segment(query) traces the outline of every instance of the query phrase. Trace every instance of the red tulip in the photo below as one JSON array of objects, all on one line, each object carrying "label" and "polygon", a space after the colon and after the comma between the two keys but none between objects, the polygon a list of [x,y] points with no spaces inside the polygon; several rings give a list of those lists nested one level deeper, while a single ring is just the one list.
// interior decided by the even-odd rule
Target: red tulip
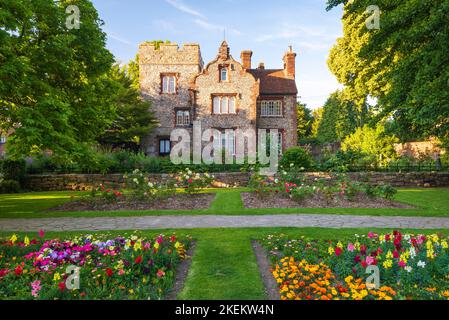
[{"label": "red tulip", "polygon": [[140,264],[142,261],[142,256],[139,255],[135,260],[135,264]]},{"label": "red tulip", "polygon": [[115,273],[109,268],[107,268],[106,271],[107,276],[110,277]]},{"label": "red tulip", "polygon": [[335,254],[337,257],[341,255],[343,251],[342,250],[341,248],[337,247],[335,250]]},{"label": "red tulip", "polygon": [[58,288],[61,292],[65,290],[66,287],[64,282],[60,282],[59,284],[58,282]]}]

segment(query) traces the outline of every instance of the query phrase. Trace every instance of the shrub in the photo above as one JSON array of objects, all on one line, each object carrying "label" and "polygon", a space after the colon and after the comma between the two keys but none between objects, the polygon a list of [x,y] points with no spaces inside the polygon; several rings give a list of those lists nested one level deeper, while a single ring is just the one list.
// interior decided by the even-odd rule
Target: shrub
[{"label": "shrub", "polygon": [[387,164],[391,161],[396,159],[397,155],[393,145],[399,141],[396,137],[387,135],[383,124],[379,123],[376,128],[372,128],[367,125],[358,129],[352,134],[346,137],[342,144],[342,151],[354,151],[362,154],[367,158],[365,162],[372,162],[374,166],[382,166]]},{"label": "shrub", "polygon": [[305,170],[310,169],[312,165],[312,158],[310,154],[304,149],[300,147],[294,147],[287,150],[282,157],[280,164],[283,168],[292,168],[290,167],[302,168]]},{"label": "shrub", "polygon": [[120,191],[112,189],[105,185],[101,184],[100,185],[100,186],[96,188],[92,189],[91,193],[90,195],[92,199],[97,199],[98,197],[105,201],[109,203],[114,203],[118,202],[120,198],[124,195]]},{"label": "shrub", "polygon": [[15,193],[19,193],[21,189],[21,187],[18,181],[14,180],[0,180],[0,193],[4,194]]},{"label": "shrub", "polygon": [[135,200],[148,201],[154,201],[158,199],[162,199],[169,196],[175,192],[173,180],[167,179],[164,184],[160,184],[154,181],[150,181],[149,176],[138,169],[136,169],[130,174],[125,175],[124,178],[126,180],[127,190],[130,190],[130,197]]},{"label": "shrub", "polygon": [[20,186],[22,186],[24,182],[26,174],[26,163],[24,159],[19,160],[5,159],[2,163],[2,170],[4,180],[14,180],[18,182]]},{"label": "shrub", "polygon": [[203,173],[196,173],[189,169],[184,170],[186,171],[182,171],[177,175],[176,179],[181,187],[185,189],[187,193],[191,194],[199,192],[201,189],[209,187],[213,183],[213,178],[207,173],[201,174]]},{"label": "shrub", "polygon": [[376,195],[380,197],[389,200],[393,200],[394,196],[397,194],[398,190],[392,186],[388,184],[383,184],[385,185],[380,185],[376,187]]}]

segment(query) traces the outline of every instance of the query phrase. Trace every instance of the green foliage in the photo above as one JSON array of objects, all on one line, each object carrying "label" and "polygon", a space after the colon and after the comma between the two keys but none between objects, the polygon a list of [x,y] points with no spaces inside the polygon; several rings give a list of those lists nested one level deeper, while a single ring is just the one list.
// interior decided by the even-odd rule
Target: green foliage
[{"label": "green foliage", "polygon": [[200,192],[204,188],[210,187],[213,181],[213,177],[206,173],[198,173],[191,170],[192,169],[186,169],[181,171],[176,175],[176,179],[179,187],[183,188],[188,194],[192,194]]},{"label": "green foliage", "polygon": [[127,190],[131,192],[128,197],[133,201],[137,200],[140,201],[148,201],[150,202],[166,198],[175,193],[174,184],[174,179],[165,179],[164,183],[160,183],[151,180],[149,176],[137,169],[131,173],[124,176],[126,183]]},{"label": "green foliage", "polygon": [[135,151],[139,150],[142,137],[148,135],[157,123],[153,113],[150,110],[150,103],[142,99],[140,92],[137,88],[139,80],[135,69],[138,62],[134,62],[129,65],[122,68],[118,65],[114,65],[111,70],[109,76],[110,80],[115,82],[117,86],[115,94],[117,98],[116,105],[116,116],[111,125],[97,140],[103,145]]},{"label": "green foliage", "polygon": [[306,104],[302,104],[301,103],[297,104],[297,130],[298,140],[299,140],[312,137],[312,127],[314,122],[314,118],[312,114],[312,110],[308,108]]},{"label": "green foliage", "polygon": [[283,154],[280,164],[283,168],[292,168],[290,167],[302,168],[305,170],[312,168],[312,158],[308,151],[300,147],[294,147],[289,149]]},{"label": "green foliage", "polygon": [[[363,100],[369,95],[378,99],[379,112],[376,120],[393,116],[395,132],[402,139],[420,136],[435,136],[447,141],[449,134],[449,109],[446,104],[449,99],[449,57],[447,53],[449,30],[447,26],[447,18],[449,14],[449,3],[445,0],[426,1],[414,0],[399,1],[381,0],[357,0],[353,1],[329,0],[328,5],[329,9],[341,3],[345,3],[343,21],[344,35],[332,50],[329,59],[330,68],[354,99]],[[369,30],[364,23],[368,16],[365,12],[368,5],[377,5],[382,9],[380,30]]]},{"label": "green foliage", "polygon": [[68,30],[66,26],[66,9],[73,1],[66,0],[62,1],[42,0],[38,1],[18,0],[2,1],[0,25],[0,97],[0,126],[4,131],[14,130],[7,142],[6,148],[9,156],[15,158],[38,154],[49,149],[56,154],[67,157],[77,157],[86,151],[85,143],[91,143],[101,132],[107,128],[114,117],[115,84],[108,79],[107,74],[113,62],[113,55],[105,48],[106,35],[101,28],[103,24],[90,0],[77,0],[76,4],[80,10],[80,28]]},{"label": "green foliage", "polygon": [[2,161],[2,165],[1,170],[3,177],[6,180],[13,180],[17,181],[21,185],[23,185],[26,174],[26,164],[25,160],[21,159],[22,160],[15,160],[7,158]]},{"label": "green foliage", "polygon": [[330,95],[323,108],[321,119],[317,126],[316,137],[322,142],[338,142],[343,140],[348,135],[354,132],[356,128],[362,125],[366,122],[366,118],[367,116],[365,111],[358,111],[354,103],[346,98],[343,92],[337,91]]},{"label": "green foliage", "polygon": [[21,187],[19,182],[15,180],[6,180],[0,179],[0,194],[7,194],[14,193],[18,193],[21,191]]},{"label": "green foliage", "polygon": [[376,128],[372,128],[367,125],[361,128],[358,128],[353,134],[349,136],[342,142],[342,151],[351,151],[362,154],[367,164],[372,164],[376,166],[380,166],[388,164],[389,162],[397,157],[396,152],[393,145],[398,142],[397,138],[393,136],[389,136],[385,134],[385,129],[382,124],[378,124]]}]

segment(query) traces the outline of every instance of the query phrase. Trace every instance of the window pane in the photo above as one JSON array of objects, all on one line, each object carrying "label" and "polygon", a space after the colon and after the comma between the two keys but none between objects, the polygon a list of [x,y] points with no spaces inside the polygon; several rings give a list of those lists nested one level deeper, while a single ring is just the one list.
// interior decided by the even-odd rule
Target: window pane
[{"label": "window pane", "polygon": [[229,100],[229,113],[236,113],[235,106],[235,98],[233,97],[232,96]]},{"label": "window pane", "polygon": [[221,102],[221,113],[223,114],[227,114],[228,112],[228,101],[229,101],[228,97],[222,97]]},{"label": "window pane", "polygon": [[225,68],[221,69],[221,81],[227,81],[227,70],[228,69]]},{"label": "window pane", "polygon": [[220,112],[220,98],[218,97],[214,97],[213,102],[213,113],[215,114],[219,114]]},{"label": "window pane", "polygon": [[169,92],[171,93],[175,93],[175,77],[173,76],[168,78],[170,79],[170,85]]},{"label": "window pane", "polygon": [[162,79],[163,82],[162,87],[162,91],[163,93],[167,93],[168,91],[168,79],[165,75]]},{"label": "window pane", "polygon": [[169,140],[165,140],[165,148],[166,152],[165,150],[166,153],[170,153],[170,142]]}]

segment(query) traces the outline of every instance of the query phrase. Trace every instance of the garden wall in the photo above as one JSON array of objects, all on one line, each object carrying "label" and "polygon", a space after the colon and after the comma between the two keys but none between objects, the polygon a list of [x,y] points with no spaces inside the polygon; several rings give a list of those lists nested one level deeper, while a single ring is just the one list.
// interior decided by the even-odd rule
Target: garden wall
[{"label": "garden wall", "polygon": [[[26,182],[26,189],[33,191],[54,191],[77,190],[90,190],[93,186],[97,186],[101,183],[107,184],[116,187],[120,187],[124,182],[122,175],[118,174],[102,175],[76,174],[69,174],[67,175],[28,175]],[[369,181],[375,184],[388,183],[397,187],[449,187],[449,173],[365,173],[349,173],[350,179],[361,181]],[[249,179],[249,173],[215,173],[215,179],[214,186],[217,187],[247,186]],[[310,182],[316,178],[332,178],[332,174],[326,173],[306,173],[305,176]],[[165,174],[150,174],[150,180],[158,182],[163,181],[169,177]]]}]

